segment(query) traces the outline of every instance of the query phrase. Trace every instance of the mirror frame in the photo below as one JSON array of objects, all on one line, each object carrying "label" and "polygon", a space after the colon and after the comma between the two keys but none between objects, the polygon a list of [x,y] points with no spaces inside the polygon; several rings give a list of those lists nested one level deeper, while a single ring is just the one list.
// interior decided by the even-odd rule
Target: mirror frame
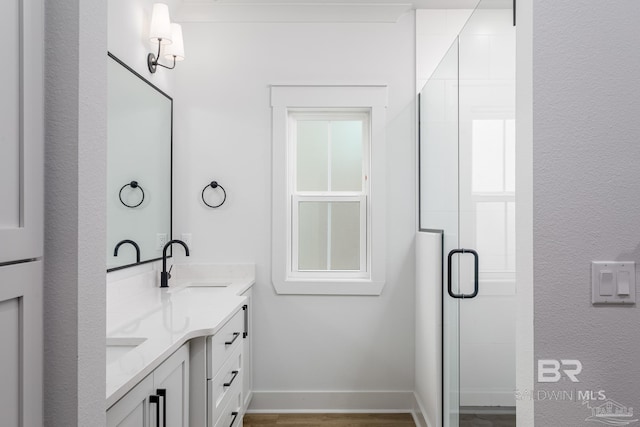
[{"label": "mirror frame", "polygon": [[[173,111],[173,98],[152,83],[109,51],[107,53],[108,57],[114,60],[135,76],[140,79],[169,100],[171,105],[170,142],[170,167],[169,171],[170,175],[170,193],[169,198],[170,204],[169,217],[170,221],[169,226],[169,241],[173,239],[173,120],[174,116]],[[107,269],[107,273],[161,260],[162,260],[162,257],[158,257],[133,263],[110,268]],[[172,258],[172,249],[170,246],[167,258]],[[108,164],[107,166],[107,174],[108,172]]]}]

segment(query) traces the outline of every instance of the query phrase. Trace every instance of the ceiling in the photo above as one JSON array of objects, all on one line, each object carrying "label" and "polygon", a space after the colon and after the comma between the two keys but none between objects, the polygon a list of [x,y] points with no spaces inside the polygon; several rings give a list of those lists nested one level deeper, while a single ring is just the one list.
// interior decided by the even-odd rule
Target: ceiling
[{"label": "ceiling", "polygon": [[[327,1],[317,0],[182,0],[182,5],[178,10],[176,20],[183,22],[386,22],[390,23],[397,22],[402,15],[414,9],[474,9],[480,0],[331,0]],[[482,0],[482,8],[510,8],[513,0]]]}]

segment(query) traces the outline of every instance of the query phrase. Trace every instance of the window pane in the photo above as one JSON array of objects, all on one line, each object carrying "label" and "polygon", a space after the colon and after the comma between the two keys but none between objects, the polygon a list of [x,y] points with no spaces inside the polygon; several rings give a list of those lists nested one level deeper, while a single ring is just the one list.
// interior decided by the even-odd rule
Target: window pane
[{"label": "window pane", "polygon": [[360,270],[360,202],[337,202],[330,204],[331,216],[331,270]]},{"label": "window pane", "polygon": [[511,192],[515,192],[515,172],[516,150],[516,137],[515,120],[506,120],[505,123],[505,191]]},{"label": "window pane", "polygon": [[507,236],[507,270],[515,271],[515,262],[516,240],[516,225],[515,216],[516,206],[515,202],[507,202],[507,224],[506,228]]},{"label": "window pane", "polygon": [[298,267],[299,271],[310,270],[322,271],[339,270],[360,270],[360,202],[300,202],[298,208]]},{"label": "window pane", "polygon": [[504,120],[474,120],[472,126],[472,190],[475,193],[490,192],[504,192]]},{"label": "window pane", "polygon": [[298,270],[327,270],[328,219],[328,203],[324,202],[299,202],[298,223],[299,228],[298,239]]},{"label": "window pane", "polygon": [[300,191],[324,191],[328,190],[328,148],[329,122],[323,121],[299,120],[297,123],[297,189]]},{"label": "window pane", "polygon": [[331,124],[331,190],[336,191],[360,191],[362,188],[362,177],[363,125],[362,121],[333,121]]},{"label": "window pane", "polygon": [[506,206],[506,202],[478,202],[476,205],[476,246],[477,250],[481,255],[479,269],[484,272],[489,271],[503,271],[507,268],[506,261],[507,229]]}]

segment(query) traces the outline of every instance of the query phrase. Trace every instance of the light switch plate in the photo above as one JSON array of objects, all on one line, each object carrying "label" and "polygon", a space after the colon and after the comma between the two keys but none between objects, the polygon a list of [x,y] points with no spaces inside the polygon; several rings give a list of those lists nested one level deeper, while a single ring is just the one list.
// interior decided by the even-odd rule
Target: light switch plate
[{"label": "light switch plate", "polygon": [[635,304],[636,283],[635,262],[612,262],[605,261],[603,262],[592,262],[592,304]]}]

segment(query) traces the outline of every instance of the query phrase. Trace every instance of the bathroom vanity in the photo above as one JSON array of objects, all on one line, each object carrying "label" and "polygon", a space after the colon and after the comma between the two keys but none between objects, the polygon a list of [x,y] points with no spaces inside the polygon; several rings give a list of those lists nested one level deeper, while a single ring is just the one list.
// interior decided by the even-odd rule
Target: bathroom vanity
[{"label": "bathroom vanity", "polygon": [[106,399],[108,426],[137,427],[242,426],[242,418],[251,398],[251,294],[255,276],[253,265],[219,266],[221,265],[175,265],[169,289],[158,288],[158,272],[154,270],[121,280],[109,283],[107,293],[107,367]]}]

